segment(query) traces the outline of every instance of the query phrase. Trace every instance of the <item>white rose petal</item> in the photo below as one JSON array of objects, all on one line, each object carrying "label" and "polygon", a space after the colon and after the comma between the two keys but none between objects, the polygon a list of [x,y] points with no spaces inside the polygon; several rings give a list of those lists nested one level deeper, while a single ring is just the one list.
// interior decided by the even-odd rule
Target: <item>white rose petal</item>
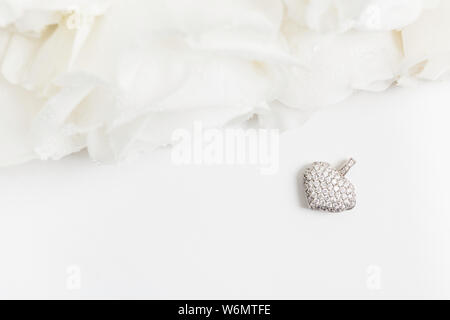
[{"label": "white rose petal", "polygon": [[405,76],[413,75],[419,78],[430,80],[436,80],[450,73],[450,42],[449,38],[450,22],[450,1],[442,1],[438,8],[430,10],[426,10],[417,22],[405,28],[402,32],[405,57],[403,65]]}]

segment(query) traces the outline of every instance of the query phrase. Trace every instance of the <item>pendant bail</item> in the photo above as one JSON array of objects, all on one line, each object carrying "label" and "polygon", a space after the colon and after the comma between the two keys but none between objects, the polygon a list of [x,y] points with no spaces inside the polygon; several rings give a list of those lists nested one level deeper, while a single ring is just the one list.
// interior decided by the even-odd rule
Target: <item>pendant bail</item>
[{"label": "pendant bail", "polygon": [[347,174],[351,167],[353,167],[356,163],[356,161],[352,158],[351,157],[341,169],[339,169],[339,173],[343,176],[345,176]]}]

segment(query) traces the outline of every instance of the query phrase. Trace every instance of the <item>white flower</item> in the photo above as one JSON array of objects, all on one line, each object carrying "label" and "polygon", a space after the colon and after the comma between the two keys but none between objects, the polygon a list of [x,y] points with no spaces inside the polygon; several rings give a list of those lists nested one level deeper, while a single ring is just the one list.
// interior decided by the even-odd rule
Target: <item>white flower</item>
[{"label": "white flower", "polygon": [[205,126],[222,127],[231,122],[244,121],[256,115],[261,126],[285,128],[300,125],[315,108],[340,101],[356,90],[383,91],[397,81],[405,83],[413,79],[436,79],[448,73],[450,41],[446,40],[450,12],[448,2],[413,0],[314,0],[41,0],[0,0],[0,135],[0,165],[8,165],[34,159],[57,159],[86,148],[94,160],[115,161],[145,148],[150,149],[170,144],[172,131],[191,126],[194,121],[202,121]]}]

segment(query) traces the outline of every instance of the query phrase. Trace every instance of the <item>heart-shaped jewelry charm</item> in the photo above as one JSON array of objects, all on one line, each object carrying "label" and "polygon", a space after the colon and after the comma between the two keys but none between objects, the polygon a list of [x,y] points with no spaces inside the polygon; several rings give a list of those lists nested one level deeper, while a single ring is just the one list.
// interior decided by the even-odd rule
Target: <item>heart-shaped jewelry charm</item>
[{"label": "heart-shaped jewelry charm", "polygon": [[354,186],[344,177],[349,170],[356,162],[351,158],[341,169],[337,170],[332,168],[329,163],[321,162],[314,162],[311,167],[307,169],[304,174],[304,183],[307,201],[311,209],[320,210],[331,212],[342,212],[346,210],[350,210],[354,208],[356,204],[356,196]]}]

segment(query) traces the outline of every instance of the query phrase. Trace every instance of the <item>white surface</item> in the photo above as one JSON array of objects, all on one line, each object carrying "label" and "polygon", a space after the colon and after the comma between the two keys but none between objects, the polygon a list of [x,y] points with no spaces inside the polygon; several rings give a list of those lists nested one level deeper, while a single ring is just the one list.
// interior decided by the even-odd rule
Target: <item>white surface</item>
[{"label": "white surface", "polygon": [[[450,195],[448,162],[450,158],[449,145],[450,84],[434,84],[415,89],[395,89],[381,95],[361,94],[342,104],[319,112],[304,126],[282,136],[280,150],[280,172],[272,176],[263,176],[255,167],[177,167],[171,164],[168,151],[162,151],[138,163],[116,166],[96,166],[82,154],[59,162],[38,162],[0,170],[0,298],[445,298],[450,298]],[[359,162],[347,176],[357,187],[358,203],[356,210],[342,215],[317,214],[302,207],[295,178],[299,170],[314,160],[325,160],[337,165],[351,155]],[[81,289],[72,291],[67,285],[72,266],[78,266],[81,273]],[[371,282],[374,276],[382,281],[378,290]]]}]

